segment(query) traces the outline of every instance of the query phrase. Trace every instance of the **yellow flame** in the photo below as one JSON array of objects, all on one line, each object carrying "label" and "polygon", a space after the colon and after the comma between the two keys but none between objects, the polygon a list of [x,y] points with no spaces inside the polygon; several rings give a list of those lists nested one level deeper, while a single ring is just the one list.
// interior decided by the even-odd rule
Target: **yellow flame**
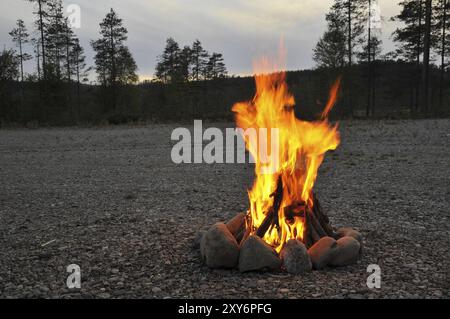
[{"label": "yellow flame", "polygon": [[[252,101],[238,103],[233,106],[237,126],[245,130],[252,128],[259,133],[263,129],[267,129],[268,134],[258,134],[256,140],[244,136],[247,148],[254,158],[256,178],[252,189],[248,192],[250,204],[250,225],[252,234],[258,229],[273,204],[274,199],[271,195],[276,188],[278,178],[280,175],[283,183],[283,198],[278,214],[279,228],[271,227],[262,238],[279,252],[287,241],[294,238],[303,240],[305,228],[304,218],[297,216],[288,220],[284,214],[284,208],[297,203],[306,203],[309,207],[313,207],[312,192],[319,168],[327,151],[336,149],[340,143],[340,139],[337,127],[329,124],[327,117],[335,103],[340,83],[340,79],[334,84],[330,92],[329,100],[319,120],[312,122],[304,121],[296,118],[293,108],[295,104],[293,95],[289,93],[286,81],[286,73],[282,71],[267,73],[261,73],[257,71],[255,76],[256,86],[256,94]],[[275,163],[272,156],[269,163],[262,159],[259,149],[263,143],[268,146],[272,143],[278,143],[279,162]],[[257,69],[266,72],[271,67],[267,59],[263,59],[257,65]],[[271,128],[278,129],[278,141],[272,140]],[[271,174],[263,173],[266,167],[274,169]]]}]

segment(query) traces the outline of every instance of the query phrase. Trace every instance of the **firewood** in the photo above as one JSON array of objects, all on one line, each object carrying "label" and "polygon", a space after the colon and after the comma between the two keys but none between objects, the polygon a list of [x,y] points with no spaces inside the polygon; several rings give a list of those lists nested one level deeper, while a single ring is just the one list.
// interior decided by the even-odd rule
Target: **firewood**
[{"label": "firewood", "polygon": [[324,213],[317,197],[314,193],[313,196],[313,209],[316,217],[322,227],[322,229],[326,232],[327,236],[333,237],[334,236],[334,232],[329,220],[328,216]]},{"label": "firewood", "polygon": [[266,233],[272,225],[279,228],[278,215],[282,200],[283,196],[283,185],[281,176],[279,176],[277,182],[277,186],[275,192],[270,196],[274,197],[274,202],[272,207],[261,224],[255,234],[262,239]]},{"label": "firewood", "polygon": [[312,245],[313,244],[319,240],[321,238],[314,227],[314,226],[311,221],[311,217],[312,215],[309,208],[307,208],[307,211],[305,215],[305,219],[306,227],[308,235],[310,235],[312,241]]},{"label": "firewood", "polygon": [[285,218],[288,222],[292,224],[294,222],[296,217],[299,218],[304,218],[305,216],[306,204],[297,202],[284,208],[283,211]]},{"label": "firewood", "polygon": [[321,238],[327,236],[327,234],[325,230],[324,230],[315,213],[315,210],[313,209],[307,208],[306,212],[309,214],[309,219],[312,225],[312,226],[319,236]]}]

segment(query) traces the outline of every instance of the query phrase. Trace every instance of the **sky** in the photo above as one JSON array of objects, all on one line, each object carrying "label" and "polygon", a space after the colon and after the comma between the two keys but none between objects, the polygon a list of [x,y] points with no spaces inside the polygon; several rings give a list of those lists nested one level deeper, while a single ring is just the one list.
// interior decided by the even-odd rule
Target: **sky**
[{"label": "sky", "polygon": [[[164,48],[166,39],[171,36],[182,46],[191,44],[195,39],[199,39],[206,51],[222,53],[230,75],[245,75],[252,74],[252,62],[256,57],[276,55],[282,37],[287,51],[286,66],[288,70],[308,69],[314,67],[312,56],[313,48],[326,28],[325,15],[331,6],[332,0],[126,0],[63,0],[66,10],[73,4],[78,5],[80,9],[80,28],[74,29],[86,52],[88,65],[93,65],[93,52],[90,46],[90,40],[99,38],[99,23],[110,8],[114,8],[128,30],[128,45],[133,54],[139,69],[138,73],[141,80],[153,77],[157,57]],[[29,30],[33,29],[33,5],[25,0],[0,0],[0,46],[9,48],[13,46],[8,32],[13,28],[16,20],[20,18],[24,20]],[[391,39],[391,34],[397,24],[388,20],[400,11],[399,0],[378,0],[383,20],[381,27],[381,37],[383,41],[385,52],[392,50],[394,46]],[[26,62],[25,71],[33,72],[34,62]]]}]

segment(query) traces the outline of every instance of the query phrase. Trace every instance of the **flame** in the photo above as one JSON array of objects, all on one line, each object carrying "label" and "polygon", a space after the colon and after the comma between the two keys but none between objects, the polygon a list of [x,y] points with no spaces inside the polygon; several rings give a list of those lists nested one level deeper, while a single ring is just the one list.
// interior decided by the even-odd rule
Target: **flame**
[{"label": "flame", "polygon": [[[286,81],[286,73],[282,71],[266,73],[270,65],[267,59],[263,59],[256,65],[258,70],[265,70],[255,75],[256,87],[256,94],[252,101],[238,103],[233,106],[237,126],[243,130],[252,129],[257,130],[256,138],[250,138],[248,134],[244,135],[247,148],[255,160],[255,168],[256,178],[252,188],[248,193],[250,203],[248,228],[254,234],[263,221],[274,203],[273,193],[277,186],[277,181],[281,177],[283,188],[283,195],[278,215],[278,221],[279,227],[271,227],[262,239],[280,252],[284,244],[290,239],[304,239],[305,223],[304,217],[297,216],[289,219],[284,215],[284,208],[301,203],[313,208],[312,191],[319,168],[327,151],[336,149],[341,141],[336,125],[330,125],[327,118],[329,113],[336,101],[340,83],[340,79],[332,86],[328,102],[319,120],[313,122],[309,122],[298,119],[293,112],[295,103],[293,95],[289,93]],[[276,146],[278,156],[261,156],[261,149],[264,145],[273,150],[272,146]],[[273,127],[279,130],[277,135],[272,132]]]}]

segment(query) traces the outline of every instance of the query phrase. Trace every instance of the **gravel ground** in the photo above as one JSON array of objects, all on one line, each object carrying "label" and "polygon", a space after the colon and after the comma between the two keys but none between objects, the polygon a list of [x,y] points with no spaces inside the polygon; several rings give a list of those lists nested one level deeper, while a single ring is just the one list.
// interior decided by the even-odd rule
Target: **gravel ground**
[{"label": "gravel ground", "polygon": [[[219,221],[226,220],[247,208],[246,188],[252,184],[253,172],[251,165],[235,164],[208,165],[204,164],[174,165],[170,159],[172,125],[78,129],[2,130],[0,137],[0,298],[24,297],[29,298],[116,298],[138,297],[175,298],[419,298],[448,298],[450,294],[450,202],[450,120],[423,120],[419,121],[345,121],[341,123],[342,144],[337,151],[326,157],[315,188],[334,226],[351,226],[361,231],[366,241],[363,258],[357,265],[341,268],[329,268],[300,276],[252,273],[248,274],[225,270],[210,270],[201,264],[198,251],[191,247],[197,231]],[[71,264],[81,265],[82,289],[66,289],[66,267]],[[382,289],[367,289],[367,265],[378,263],[382,270]]]}]

